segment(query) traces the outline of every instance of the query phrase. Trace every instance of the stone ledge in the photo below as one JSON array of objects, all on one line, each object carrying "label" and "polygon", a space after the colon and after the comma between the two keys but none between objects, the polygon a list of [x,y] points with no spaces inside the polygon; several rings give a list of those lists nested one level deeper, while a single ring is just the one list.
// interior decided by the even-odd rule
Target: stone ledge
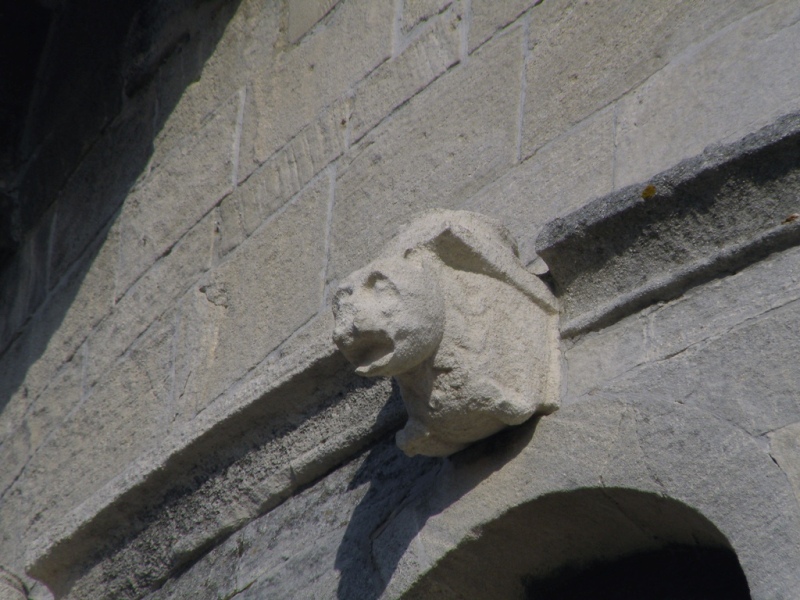
[{"label": "stone ledge", "polygon": [[65,515],[55,515],[37,528],[40,533],[32,542],[27,553],[28,574],[46,583],[59,598],[138,598],[157,587],[170,576],[249,521],[276,506],[301,487],[316,479],[368,444],[400,426],[405,415],[399,397],[388,380],[368,381],[356,376],[330,342],[330,318],[327,313],[316,318],[290,347],[269,363],[261,366],[250,380],[231,389],[194,420],[137,461],[88,500]]},{"label": "stone ledge", "polygon": [[633,185],[603,197],[570,214],[548,223],[537,238],[537,252],[547,263],[563,308],[561,328],[562,338],[606,326],[653,303],[678,297],[687,289],[721,275],[732,273],[774,252],[800,244],[800,219],[791,216],[800,212],[800,114],[793,114],[735,143],[710,147],[699,156],[689,159],[643,183]]}]

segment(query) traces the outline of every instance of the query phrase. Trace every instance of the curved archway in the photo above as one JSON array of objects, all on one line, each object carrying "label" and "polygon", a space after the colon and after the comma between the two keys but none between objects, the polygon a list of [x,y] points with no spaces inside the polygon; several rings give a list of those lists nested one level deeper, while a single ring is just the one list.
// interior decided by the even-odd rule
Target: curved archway
[{"label": "curved archway", "polygon": [[[754,599],[786,597],[800,586],[800,514],[796,498],[786,477],[758,443],[743,431],[709,413],[672,402],[629,402],[607,399],[571,404],[554,414],[505,433],[472,448],[444,463],[433,479],[420,482],[420,489],[409,491],[409,499],[373,538],[372,547],[388,597],[404,597],[452,556],[502,523],[516,523],[506,536],[497,538],[495,548],[519,533],[523,520],[505,520],[505,515],[524,510],[535,523],[537,510],[551,502],[582,500],[563,515],[562,522],[569,525],[568,517],[582,527],[556,528],[559,536],[573,536],[580,552],[570,550],[554,561],[552,552],[538,552],[539,570],[519,569],[517,576],[543,576],[570,562],[584,564],[678,544],[708,548],[727,548],[735,552]],[[591,522],[620,510],[616,503],[623,502],[625,513],[651,515],[642,522],[660,524],[652,538],[634,544],[636,526],[629,524],[630,536],[595,526],[598,550],[592,555],[592,538],[585,535]],[[607,497],[600,512],[596,506],[580,517],[580,505],[593,494]],[[520,539],[545,536],[542,526],[528,530]],[[473,562],[467,573],[486,574],[481,562]],[[500,562],[517,560],[512,554],[497,552]],[[647,502],[629,500],[625,489]],[[701,517],[706,526],[686,527]],[[569,548],[561,540],[550,548]],[[653,499],[677,503],[670,507]]]},{"label": "curved archway", "polygon": [[447,555],[409,590],[404,598],[514,599],[531,598],[542,600],[585,598],[624,600],[645,597],[655,600],[679,597],[692,600],[750,600],[750,594],[744,573],[729,542],[714,524],[693,509],[675,500],[656,494],[621,488],[588,488],[548,494],[512,509],[496,520],[483,526],[478,536],[464,543]]}]

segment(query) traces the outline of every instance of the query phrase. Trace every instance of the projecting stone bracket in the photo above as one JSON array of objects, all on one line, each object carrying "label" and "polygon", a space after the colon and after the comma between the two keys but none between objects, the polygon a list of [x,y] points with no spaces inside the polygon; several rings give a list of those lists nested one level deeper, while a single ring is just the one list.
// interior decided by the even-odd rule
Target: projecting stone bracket
[{"label": "projecting stone bracket", "polygon": [[440,210],[424,215],[399,235],[378,259],[349,276],[340,285],[332,302],[335,319],[334,341],[361,376],[395,376],[410,418],[404,429],[397,434],[397,444],[409,455],[447,456],[510,425],[520,424],[535,414],[551,413],[558,406],[558,312],[556,300],[544,283],[521,265],[514,240],[500,223],[476,213]]}]

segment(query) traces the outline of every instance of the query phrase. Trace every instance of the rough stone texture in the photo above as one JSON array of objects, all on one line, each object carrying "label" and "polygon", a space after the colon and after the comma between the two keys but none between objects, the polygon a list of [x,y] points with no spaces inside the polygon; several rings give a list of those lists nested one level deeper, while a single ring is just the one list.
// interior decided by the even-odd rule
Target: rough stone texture
[{"label": "rough stone texture", "polygon": [[[794,498],[778,468],[746,434],[699,411],[673,404],[662,407],[638,397],[633,406],[620,402],[586,402],[566,408],[538,423],[511,431],[442,463],[404,458],[383,444],[239,531],[182,575],[151,596],[152,600],[213,594],[230,598],[431,598],[433,588],[445,591],[444,597],[486,598],[488,589],[500,590],[522,584],[520,575],[573,563],[676,543],[715,547],[731,544],[738,553],[754,598],[790,598],[799,580],[793,563],[797,554],[798,520]],[[498,489],[513,490],[513,499],[496,494]],[[621,489],[632,486],[641,492]]]},{"label": "rough stone texture", "polygon": [[[519,591],[519,574],[614,552],[653,548],[664,540],[718,546],[728,540],[745,568],[755,599],[795,598],[797,556],[796,389],[797,254],[795,173],[798,159],[739,145],[756,163],[745,178],[720,166],[732,157],[710,154],[700,171],[716,174],[686,197],[683,226],[648,228],[648,217],[580,241],[586,254],[610,248],[604,288],[583,296],[595,333],[580,333],[565,320],[566,398],[558,413],[490,438],[442,462],[403,458],[387,439],[402,425],[403,407],[389,381],[359,381],[332,345],[329,300],[340,278],[371,261],[404,221],[431,207],[468,207],[506,222],[521,242],[524,261],[570,303],[558,271],[537,258],[533,241],[545,222],[631,181],[642,183],[585,210],[588,220],[625,213],[653,183],[656,193],[642,209],[667,210],[676,190],[648,180],[711,143],[733,141],[797,108],[797,3],[792,0],[711,0],[703,3],[445,0],[233,1],[160,0],[68,3],[39,2],[57,10],[30,104],[19,172],[0,183],[17,249],[0,274],[0,534],[2,565],[21,575],[28,566],[60,596],[133,600],[155,592],[168,596],[300,597],[491,596],[489,589]],[[732,238],[751,249],[688,279],[679,267],[694,250],[715,258]],[[660,273],[681,280],[665,297],[658,287],[645,310],[619,292]],[[655,253],[614,252],[631,231],[672,250],[661,263]],[[34,600],[53,600],[44,584],[24,578]],[[613,326],[596,318],[615,303],[626,305]],[[670,184],[692,188],[683,164]],[[352,463],[353,456],[381,436],[387,440]],[[311,3],[318,9],[305,21],[291,18]]]},{"label": "rough stone texture", "polygon": [[[722,0],[700,3],[671,3],[623,0],[612,3],[598,2],[545,2],[531,12],[531,53],[526,61],[527,75],[522,156],[527,156],[571,126],[624,95],[696,43],[767,3],[748,0],[733,2]],[[737,84],[719,88],[723,95],[736,96]],[[738,67],[729,70],[737,79],[741,73]],[[670,164],[688,155],[683,153],[670,159]],[[717,67],[717,60],[704,63],[707,68]],[[536,25],[540,18],[547,27],[541,31]],[[653,135],[662,135],[664,127],[653,131]],[[668,121],[662,124],[669,130],[672,124]],[[680,68],[676,64],[675,73],[679,77]]]},{"label": "rough stone texture", "polygon": [[800,172],[797,168],[800,151],[800,117],[793,114],[732,145],[711,147],[699,156],[684,162],[644,184],[635,185],[593,202],[583,209],[549,223],[537,240],[537,251],[550,267],[559,294],[563,297],[564,317],[561,333],[569,336],[590,328],[601,326],[659,300],[674,298],[689,286],[736,269],[774,251],[796,244],[800,238],[800,222],[786,217],[796,212],[795,190],[800,189]]},{"label": "rough stone texture", "polygon": [[196,281],[198,277],[210,267],[216,221],[215,213],[209,213],[177,242],[169,254],[158,260],[116,303],[112,311],[97,327],[90,338],[91,362],[87,374],[88,383],[94,383],[103,374],[109,363],[119,357],[155,320],[172,318],[162,316],[174,312],[175,304]]},{"label": "rough stone texture", "polygon": [[800,110],[800,78],[792,67],[800,50],[800,9],[793,1],[779,1],[771,4],[710,38],[667,66],[619,104],[618,113],[616,185],[620,187],[644,180],[690,155],[699,153],[712,142],[736,139],[774,121],[777,117]]},{"label": "rough stone texture", "polygon": [[239,178],[243,179],[293,137],[324,108],[342,96],[349,88],[391,55],[391,26],[394,10],[391,2],[373,2],[369,0],[348,0],[337,7],[324,27],[303,39],[300,44],[281,49],[275,56],[269,68],[259,72],[248,90],[242,130],[243,132]]},{"label": "rough stone texture", "polygon": [[800,503],[800,423],[793,423],[793,424],[773,432],[769,435],[770,445],[770,454],[786,474],[794,490],[798,503]]},{"label": "rough stone texture", "polygon": [[[511,166],[515,156],[516,118],[519,96],[518,84],[522,58],[520,29],[515,29],[482,48],[471,69],[454,69],[413,98],[388,121],[371,132],[345,156],[338,174],[331,234],[331,261],[328,277],[334,281],[368,262],[398,229],[402,221],[420,210],[435,207],[452,208]],[[462,102],[468,96],[471,102]]]},{"label": "rough stone texture", "polygon": [[[139,461],[139,472],[129,472],[109,484],[98,496],[66,515],[54,530],[64,535],[60,543],[40,539],[37,549],[46,553],[35,557],[33,572],[56,590],[69,590],[68,598],[138,598],[185,564],[190,563],[214,544],[262,512],[272,509],[300,486],[307,484],[371,441],[398,425],[403,410],[387,379],[369,385],[344,368],[342,358],[330,355],[310,361],[309,367],[275,377],[275,371],[233,397],[230,404],[214,416],[205,411],[206,424],[190,423]],[[135,583],[124,574],[136,571]]]},{"label": "rough stone texture", "polygon": [[[155,99],[149,93],[126,110],[107,131],[99,143],[94,146],[69,180],[61,194],[56,209],[50,258],[50,287],[55,286],[61,277],[97,237],[115,217],[147,161],[153,134],[151,125],[155,110]],[[98,198],[103,200],[98,207]]]},{"label": "rough stone texture", "polygon": [[[336,323],[332,339],[361,376],[395,376],[409,415],[408,423],[397,436],[397,444],[407,455],[447,456],[508,426],[521,424],[535,414],[547,414],[557,408],[559,391],[557,344],[557,304],[547,286],[521,266],[514,241],[501,223],[467,211],[434,211],[415,221],[395,239],[381,257],[344,279],[334,295],[333,308]],[[518,323],[526,323],[525,334],[520,336]]]},{"label": "rough stone texture", "polygon": [[291,0],[288,4],[288,38],[290,43],[295,43],[321,19],[337,4],[338,0]]},{"label": "rough stone texture", "polygon": [[400,21],[400,29],[403,34],[407,34],[416,26],[422,22],[430,19],[452,4],[452,0],[402,0],[402,11]]},{"label": "rough stone texture", "polygon": [[349,119],[349,134],[351,143],[356,143],[369,131],[396,108],[422,90],[459,60],[461,29],[460,14],[453,11],[447,11],[437,18],[428,30],[409,44],[401,54],[382,64],[355,88],[352,113]]},{"label": "rough stone texture", "polygon": [[298,193],[333,160],[341,156],[345,149],[346,126],[351,102],[345,99],[326,109],[313,121],[238,187],[235,192],[220,204],[221,222],[219,253],[222,256],[237,246],[266,219]]},{"label": "rough stone texture", "polygon": [[27,591],[22,581],[16,576],[4,568],[0,566],[0,600],[28,600]]},{"label": "rough stone texture", "polygon": [[169,252],[182,235],[196,223],[225,195],[231,191],[234,180],[234,146],[237,142],[236,136],[238,115],[241,96],[236,93],[204,124],[200,131],[170,153],[158,170],[151,174],[127,199],[121,213],[120,260],[117,272],[117,297],[121,297],[138,278],[159,258]]},{"label": "rough stone texture", "polygon": [[607,194],[613,190],[614,124],[613,110],[605,110],[587,120],[564,136],[554,141],[473,196],[464,207],[491,215],[506,223],[518,242],[521,259],[526,265],[536,258],[536,235],[547,222],[581,207],[594,198]]},{"label": "rough stone texture", "polygon": [[[189,362],[184,371],[191,374],[181,388],[200,407],[215,398],[232,383],[263,359],[298,328],[313,317],[319,309],[323,299],[323,272],[327,249],[326,226],[330,196],[330,179],[322,175],[281,212],[268,221],[245,243],[209,274],[199,288],[207,303],[215,305],[197,314],[191,306],[183,319],[197,320],[182,348],[179,364]],[[201,340],[191,341],[191,333],[200,334]]]},{"label": "rough stone texture", "polygon": [[[55,431],[35,454],[26,467],[26,475],[8,493],[9,502],[16,505],[22,527],[20,539],[34,539],[46,531],[68,511],[78,505],[122,469],[132,457],[142,453],[153,446],[165,429],[163,406],[167,404],[171,389],[169,358],[171,328],[167,326],[154,331],[142,340],[106,374],[70,413],[62,427]],[[60,475],[67,472],[71,473],[68,479]],[[92,433],[91,437],[86,435],[87,426]]]},{"label": "rough stone texture", "polygon": [[440,467],[431,459],[405,458],[390,440],[386,440],[307,490],[295,496],[266,516],[248,525],[210,553],[179,579],[170,580],[162,589],[147,597],[151,600],[179,599],[194,596],[244,599],[271,598],[376,598],[380,592],[380,582],[376,579],[371,557],[370,533],[378,528],[408,496],[416,481],[428,477]]},{"label": "rough stone texture", "polygon": [[[498,30],[511,24],[525,11],[542,3],[542,0],[507,0],[500,2],[493,0],[471,0],[471,16],[469,30],[469,48],[470,52],[482,44]],[[532,13],[532,19],[538,24],[542,18],[545,10],[550,14],[567,9],[568,5],[564,2],[549,0],[546,4],[556,5],[551,9],[548,5],[544,11],[541,7]]]}]

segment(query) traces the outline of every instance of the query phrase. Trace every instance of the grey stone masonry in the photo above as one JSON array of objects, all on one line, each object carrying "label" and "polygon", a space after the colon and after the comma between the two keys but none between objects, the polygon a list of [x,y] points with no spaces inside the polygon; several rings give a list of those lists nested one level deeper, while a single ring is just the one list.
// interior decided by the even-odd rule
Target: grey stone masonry
[{"label": "grey stone masonry", "polygon": [[563,304],[561,335],[568,336],[605,325],[655,302],[672,299],[690,286],[733,271],[775,251],[800,244],[800,113],[784,118],[734,144],[715,146],[659,175],[596,200],[585,207],[549,223],[538,236],[537,251],[550,267],[550,274]]}]

